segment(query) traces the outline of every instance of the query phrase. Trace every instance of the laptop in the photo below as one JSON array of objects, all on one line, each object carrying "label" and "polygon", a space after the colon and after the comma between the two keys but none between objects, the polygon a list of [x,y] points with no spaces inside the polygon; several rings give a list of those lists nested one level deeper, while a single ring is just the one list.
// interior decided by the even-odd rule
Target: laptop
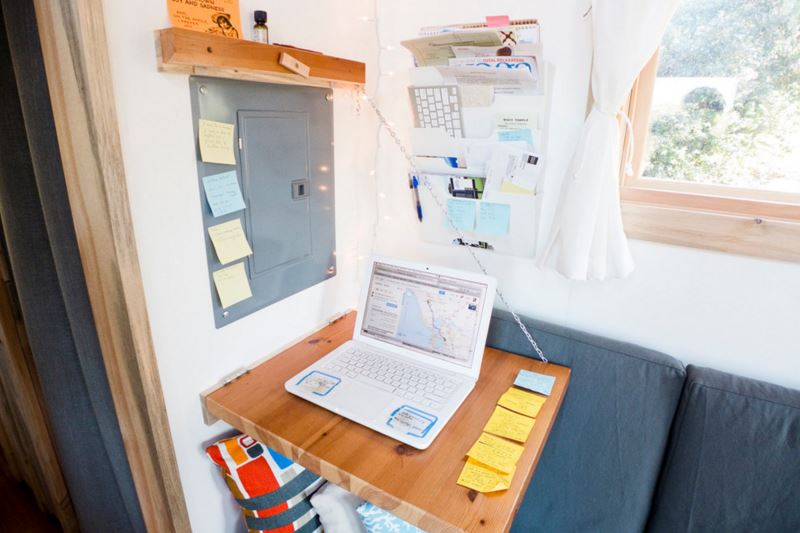
[{"label": "laptop", "polygon": [[376,257],[370,260],[359,305],[353,338],[286,382],[285,389],[291,393],[415,448],[427,449],[472,390],[479,376],[497,282],[491,277],[388,258]]}]

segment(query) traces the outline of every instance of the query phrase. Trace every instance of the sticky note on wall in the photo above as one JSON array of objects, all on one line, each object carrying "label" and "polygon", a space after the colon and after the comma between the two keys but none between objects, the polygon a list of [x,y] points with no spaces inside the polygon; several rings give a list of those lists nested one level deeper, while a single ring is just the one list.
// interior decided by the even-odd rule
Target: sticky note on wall
[{"label": "sticky note on wall", "polygon": [[508,233],[511,207],[507,204],[503,204],[487,202],[480,202],[477,224],[477,232],[480,233],[494,235],[504,235]]},{"label": "sticky note on wall", "polygon": [[223,265],[250,255],[253,253],[244,233],[240,220],[238,218],[224,223],[209,227],[208,232],[219,260]]},{"label": "sticky note on wall", "polygon": [[245,209],[245,206],[238,180],[236,170],[204,177],[202,181],[207,201],[214,217],[218,217]]},{"label": "sticky note on wall", "polygon": [[202,161],[208,163],[235,165],[234,144],[234,124],[225,123],[212,121],[204,119],[199,119],[198,138]]},{"label": "sticky note on wall", "polygon": [[[457,228],[463,231],[471,231],[475,228],[476,204],[474,201],[450,198],[447,205],[449,217]],[[449,228],[449,222],[446,222]]]},{"label": "sticky note on wall", "polygon": [[224,268],[213,273],[212,275],[222,308],[226,308],[252,297],[252,294],[245,268],[244,263],[240,262],[229,267]]}]

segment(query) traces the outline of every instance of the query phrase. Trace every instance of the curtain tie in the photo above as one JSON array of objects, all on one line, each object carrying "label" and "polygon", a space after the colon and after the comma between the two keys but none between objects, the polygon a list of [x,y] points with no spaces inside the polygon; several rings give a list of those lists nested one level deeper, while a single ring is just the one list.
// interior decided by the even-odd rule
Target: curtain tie
[{"label": "curtain tie", "polygon": [[596,111],[601,114],[615,118],[619,117],[625,122],[626,130],[626,146],[627,152],[624,170],[626,175],[631,176],[633,175],[633,162],[635,142],[634,135],[634,130],[632,122],[627,114],[623,113],[621,110],[615,113],[612,113],[602,110],[595,102],[592,107]]}]

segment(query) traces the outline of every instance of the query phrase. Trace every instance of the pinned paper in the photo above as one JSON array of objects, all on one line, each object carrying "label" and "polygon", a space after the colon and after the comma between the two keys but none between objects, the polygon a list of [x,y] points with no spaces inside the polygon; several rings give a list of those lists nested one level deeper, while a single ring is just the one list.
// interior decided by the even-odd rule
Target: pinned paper
[{"label": "pinned paper", "polygon": [[480,233],[495,235],[504,235],[508,233],[510,216],[510,205],[504,204],[485,202],[481,202],[480,205],[476,231]]},{"label": "pinned paper", "polygon": [[217,217],[245,209],[244,201],[237,177],[236,170],[204,177],[203,184],[207,201],[214,217]]},{"label": "pinned paper", "polygon": [[505,474],[509,474],[513,473],[517,462],[521,456],[524,450],[523,446],[483,432],[480,437],[466,454],[476,460]]},{"label": "pinned paper", "polygon": [[222,307],[226,308],[252,297],[251,290],[243,262],[222,269],[213,273],[213,278]]},{"label": "pinned paper", "polygon": [[536,417],[544,404],[546,399],[531,393],[520,390],[512,387],[507,390],[499,399],[498,404],[508,409],[530,417]]},{"label": "pinned paper", "polygon": [[524,370],[520,370],[518,375],[514,382],[514,385],[549,396],[555,381],[555,377],[531,371]]},{"label": "pinned paper", "polygon": [[497,405],[483,431],[498,436],[505,437],[518,442],[526,442],[529,435],[535,423],[534,419],[511,411]]},{"label": "pinned paper", "polygon": [[492,28],[510,26],[510,20],[509,16],[505,15],[501,16],[486,16],[486,23],[487,27]]},{"label": "pinned paper", "polygon": [[208,232],[213,244],[219,260],[223,265],[250,255],[253,253],[244,233],[240,220],[239,218],[217,225],[208,228]]},{"label": "pinned paper", "polygon": [[212,121],[204,119],[199,119],[199,130],[198,134],[202,162],[235,165],[234,144],[234,124],[225,123]]},{"label": "pinned paper", "polygon": [[[462,200],[450,198],[447,205],[449,218],[454,223],[455,227],[463,231],[472,231],[475,226],[475,202],[467,200]],[[449,227],[449,220],[447,222]]]},{"label": "pinned paper", "polygon": [[514,473],[503,473],[470,458],[468,458],[457,481],[457,484],[477,491],[483,493],[505,490],[510,487]]}]

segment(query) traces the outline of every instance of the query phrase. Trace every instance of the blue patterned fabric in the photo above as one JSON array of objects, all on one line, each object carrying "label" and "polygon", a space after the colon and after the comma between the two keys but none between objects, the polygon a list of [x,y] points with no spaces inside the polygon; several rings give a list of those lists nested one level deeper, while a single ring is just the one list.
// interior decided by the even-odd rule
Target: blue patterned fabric
[{"label": "blue patterned fabric", "polygon": [[404,521],[398,517],[368,502],[366,502],[358,507],[357,511],[361,517],[364,525],[368,533],[425,533],[424,531]]}]

